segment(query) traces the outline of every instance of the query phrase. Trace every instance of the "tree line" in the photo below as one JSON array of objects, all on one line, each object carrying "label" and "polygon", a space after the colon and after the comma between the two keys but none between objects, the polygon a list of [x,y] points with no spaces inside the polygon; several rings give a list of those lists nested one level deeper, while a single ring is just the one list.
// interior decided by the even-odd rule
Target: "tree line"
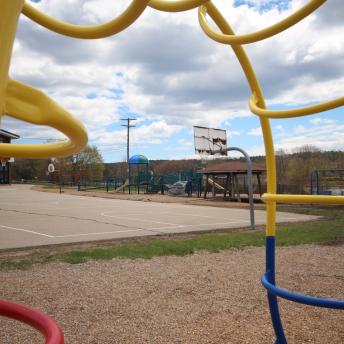
[{"label": "tree line", "polygon": [[[79,180],[99,181],[114,177],[119,177],[125,179],[127,175],[127,166],[126,162],[109,163],[104,163],[103,159],[101,154],[95,146],[87,146],[83,151],[78,154],[68,157],[55,159],[54,164],[56,172],[52,175],[47,175],[47,168],[51,160],[49,159],[42,160],[38,159],[16,159],[12,166],[12,179],[18,181],[23,179],[31,181],[38,180],[45,181],[49,180],[58,182],[59,178],[75,183]],[[316,169],[344,169],[344,151],[323,151],[315,146],[309,145],[297,148],[289,153],[283,150],[276,151],[276,163],[278,186],[278,192],[283,193],[308,193],[309,189],[310,171]],[[213,165],[223,161],[223,159],[215,159],[203,161],[196,159],[183,160],[150,160],[149,169],[156,175],[165,175],[185,171],[199,171],[204,167]],[[252,161],[264,167],[265,165],[265,156],[254,156]],[[342,184],[344,189],[344,174],[342,179],[338,174],[338,178],[332,178],[334,183]],[[226,160],[243,160],[242,159],[228,159]]]},{"label": "tree line", "polygon": [[[79,153],[74,155],[60,158],[42,159],[16,159],[11,168],[11,177],[13,181],[49,181],[58,183],[62,182],[69,182],[74,184],[82,178],[90,180],[100,180],[103,178],[104,168],[104,162],[101,154],[95,146],[88,146]],[[53,164],[55,171],[52,173],[48,173],[48,168],[49,164]]]}]

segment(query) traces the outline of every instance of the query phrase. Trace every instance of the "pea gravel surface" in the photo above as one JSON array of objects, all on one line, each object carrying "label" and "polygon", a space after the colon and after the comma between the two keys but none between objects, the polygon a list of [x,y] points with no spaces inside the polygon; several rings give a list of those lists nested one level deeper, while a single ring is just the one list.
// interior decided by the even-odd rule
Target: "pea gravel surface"
[{"label": "pea gravel surface", "polygon": [[[0,297],[37,308],[53,317],[63,329],[66,343],[98,344],[127,343],[234,343],[242,344],[273,343],[274,338],[268,310],[265,291],[259,281],[264,268],[264,247],[211,253],[203,252],[183,257],[159,257],[149,260],[134,260],[114,259],[110,261],[91,261],[81,264],[52,263],[35,266],[27,270],[0,272]],[[292,290],[318,296],[344,298],[344,246],[306,246],[277,248],[277,284]],[[344,344],[344,311],[323,309],[298,304],[287,301],[280,301],[281,313],[289,343]],[[44,343],[41,335],[28,327],[12,320],[0,318],[0,344]]]}]

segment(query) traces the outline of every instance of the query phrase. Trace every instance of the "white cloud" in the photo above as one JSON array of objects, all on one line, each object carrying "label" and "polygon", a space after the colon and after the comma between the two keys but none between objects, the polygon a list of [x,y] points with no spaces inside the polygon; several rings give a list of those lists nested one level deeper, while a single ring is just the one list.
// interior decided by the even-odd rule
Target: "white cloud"
[{"label": "white cloud", "polygon": [[233,130],[229,129],[231,130],[227,130],[227,135],[229,138],[233,138],[239,136],[243,135],[242,134],[242,132],[241,131],[237,131]]},{"label": "white cloud", "polygon": [[344,124],[340,124],[334,121],[325,122],[321,121],[313,121],[312,125],[308,127],[302,125],[302,130],[294,130],[294,133],[284,137],[277,141],[275,147],[277,149],[283,149],[291,152],[295,147],[299,147],[310,144],[324,150],[344,150]]},{"label": "white cloud", "polygon": [[299,125],[294,128],[294,133],[301,134],[299,133],[303,133],[307,131],[305,127],[301,125]]},{"label": "white cloud", "polygon": [[324,124],[331,124],[335,123],[335,121],[327,118],[316,117],[316,118],[311,119],[309,122],[315,125]]},{"label": "white cloud", "polygon": [[178,142],[180,146],[184,147],[187,146],[185,147],[190,147],[194,145],[195,144],[191,141],[190,141],[183,139],[179,139]]},{"label": "white cloud", "polygon": [[285,129],[283,125],[275,125],[273,128],[275,129],[276,133],[277,136],[280,137],[285,135]]},{"label": "white cloud", "polygon": [[247,134],[251,136],[262,136],[262,132],[261,127],[256,127],[258,128],[252,128]]},{"label": "white cloud", "polygon": [[158,122],[154,122],[148,125],[142,125],[138,128],[132,130],[132,134],[135,138],[135,142],[140,143],[144,142],[147,143],[159,144],[168,139],[172,135],[179,131],[183,127],[176,125],[169,125],[164,121],[160,121]]}]

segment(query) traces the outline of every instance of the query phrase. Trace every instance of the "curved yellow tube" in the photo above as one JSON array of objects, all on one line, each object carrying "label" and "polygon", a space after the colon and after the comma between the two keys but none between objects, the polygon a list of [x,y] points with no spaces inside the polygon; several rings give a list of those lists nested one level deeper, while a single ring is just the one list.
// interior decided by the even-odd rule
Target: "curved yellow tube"
[{"label": "curved yellow tube", "polygon": [[142,13],[148,5],[149,0],[133,0],[132,2],[124,12],[116,18],[109,22],[104,24],[92,26],[81,26],[63,22],[47,15],[25,2],[22,13],[39,24],[57,33],[67,36],[85,39],[93,39],[102,38],[113,35],[122,31],[132,24]]},{"label": "curved yellow tube", "polygon": [[5,113],[14,118],[35,124],[50,126],[64,133],[71,140],[56,143],[40,144],[0,144],[0,156],[7,156],[21,158],[40,158],[62,156],[70,155],[79,151],[87,144],[87,132],[83,125],[55,102],[42,92],[24,84],[10,79],[6,92]]},{"label": "curved yellow tube", "polygon": [[185,11],[196,8],[201,5],[202,5],[210,0],[179,0],[175,1],[165,0],[151,0],[149,3],[149,7],[153,8],[157,10],[168,12],[178,12]]},{"label": "curved yellow tube", "polygon": [[[276,194],[276,171],[275,156],[271,129],[269,121],[267,118],[260,118],[263,135],[266,154],[267,182],[267,191],[272,194]],[[265,103],[263,94],[257,78],[243,47],[239,45],[232,45],[232,48],[240,63],[250,86],[252,93],[256,94],[258,105],[265,109]],[[221,14],[213,3],[209,2],[207,5],[208,14],[224,34],[235,35],[229,24]],[[266,235],[275,235],[276,227],[275,228],[276,210],[276,202],[269,202],[267,205],[267,214]]]},{"label": "curved yellow tube", "polygon": [[56,143],[42,144],[14,144],[0,143],[0,156],[7,157],[40,158],[52,157],[70,155],[79,151],[87,144],[87,134],[83,125],[66,111],[42,92],[22,83],[9,79],[8,74],[18,18],[22,10],[24,4],[24,0],[0,1],[0,49],[1,53],[0,60],[0,119],[5,114],[18,119],[35,124],[50,126],[64,133],[70,140]]},{"label": "curved yellow tube", "polygon": [[253,33],[240,35],[236,35],[232,34],[228,35],[219,33],[213,30],[206,20],[206,16],[208,5],[208,3],[198,8],[198,16],[200,25],[203,30],[207,36],[216,41],[223,44],[244,44],[251,43],[266,39],[279,33],[289,28],[308,16],[310,14],[322,5],[327,0],[311,0],[311,1],[291,15],[279,22],[271,26]]},{"label": "curved yellow tube", "polygon": [[344,105],[344,97],[337,98],[333,100],[314,105],[294,109],[282,110],[271,110],[263,108],[257,105],[258,99],[254,93],[250,98],[249,106],[251,111],[255,114],[261,117],[270,118],[286,118],[299,117],[313,114],[330,110]]}]

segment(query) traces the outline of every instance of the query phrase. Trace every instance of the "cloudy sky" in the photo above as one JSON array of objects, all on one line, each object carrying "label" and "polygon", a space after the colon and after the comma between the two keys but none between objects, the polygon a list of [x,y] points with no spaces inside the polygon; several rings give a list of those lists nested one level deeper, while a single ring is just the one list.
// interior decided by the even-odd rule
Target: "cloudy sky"
[{"label": "cloudy sky", "polygon": [[[248,106],[249,88],[238,63],[230,48],[210,40],[198,25],[197,10],[180,13],[164,13],[148,8],[130,28],[113,37],[96,40],[79,40],[58,35],[21,16],[13,53],[10,76],[44,91],[82,121],[88,129],[90,144],[98,146],[106,162],[123,161],[126,155],[126,131],[120,118],[137,117],[136,126],[131,132],[131,154],[145,154],[150,159],[194,157],[193,126],[198,125],[226,129],[230,146],[238,146],[253,154],[264,154],[261,132],[258,119],[250,113]],[[344,95],[344,0],[328,0],[317,12],[287,31],[265,41],[245,46],[246,50],[256,71],[269,107],[282,109],[315,103]],[[288,150],[310,143],[324,149],[344,149],[344,108],[322,114],[289,120],[272,120],[272,125],[276,147]],[[237,33],[248,33],[279,21],[305,4],[306,0],[213,0]],[[77,24],[98,24],[109,20],[120,14],[131,2],[126,0],[38,0],[30,3],[55,18]],[[21,135],[20,143],[39,143],[63,137],[57,132],[43,127],[33,126],[5,117],[1,127]]]}]

